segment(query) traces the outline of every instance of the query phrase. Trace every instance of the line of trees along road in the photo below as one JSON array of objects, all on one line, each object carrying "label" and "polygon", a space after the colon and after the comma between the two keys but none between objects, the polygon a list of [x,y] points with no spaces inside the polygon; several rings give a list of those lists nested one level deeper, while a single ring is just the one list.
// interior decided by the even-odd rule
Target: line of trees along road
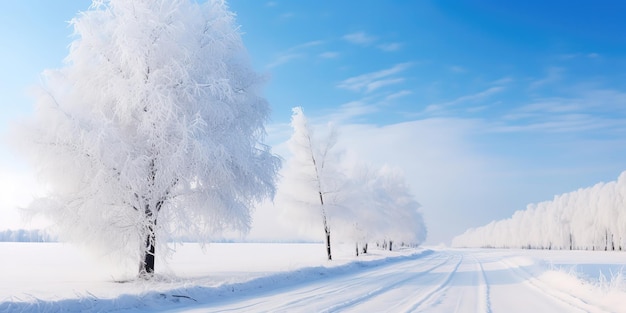
[{"label": "line of trees along road", "polygon": [[580,189],[576,191],[555,196],[553,200],[528,205],[527,209],[515,212],[511,218],[492,222],[487,225],[477,228],[468,230],[463,234],[453,239],[453,246],[460,247],[526,248],[532,249],[607,250],[626,250],[626,172],[622,172],[616,181],[605,183],[599,183],[591,187]]},{"label": "line of trees along road", "polygon": [[276,205],[281,206],[288,218],[296,223],[305,224],[317,223],[324,232],[327,258],[332,260],[331,232],[341,241],[352,241],[357,243],[357,256],[359,242],[367,252],[367,242],[388,242],[391,249],[393,242],[416,245],[422,243],[426,236],[426,230],[420,210],[420,205],[414,198],[401,171],[387,166],[378,169],[366,164],[349,164],[343,157],[343,153],[336,148],[338,131],[331,123],[325,133],[317,133],[309,123],[301,107],[295,107],[293,111],[291,123],[293,134],[289,140],[288,145],[291,155],[281,173],[281,180]]}]

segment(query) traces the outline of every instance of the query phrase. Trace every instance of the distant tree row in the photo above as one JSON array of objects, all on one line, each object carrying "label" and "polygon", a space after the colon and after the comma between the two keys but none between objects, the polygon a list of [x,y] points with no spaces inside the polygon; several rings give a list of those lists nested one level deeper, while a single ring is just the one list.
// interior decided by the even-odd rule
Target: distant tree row
[{"label": "distant tree row", "polygon": [[595,184],[595,186],[556,196],[553,200],[529,205],[526,210],[515,212],[511,218],[504,220],[492,222],[482,227],[468,230],[463,234],[453,239],[452,246],[461,247],[525,248],[532,249],[604,250],[626,250],[626,172],[623,172],[616,181]]},{"label": "distant tree row", "polygon": [[18,230],[8,230],[0,231],[0,242],[53,242],[57,241],[56,236],[51,235],[45,231],[37,229],[29,230],[20,229]]},{"label": "distant tree row", "polygon": [[277,203],[294,222],[304,224],[313,222],[323,229],[328,260],[332,260],[331,231],[341,241],[351,241],[356,243],[356,253],[359,254],[359,243],[363,252],[367,251],[368,242],[385,242],[391,250],[394,242],[410,244],[420,244],[425,240],[426,230],[420,210],[420,205],[413,197],[401,171],[387,166],[377,169],[365,164],[349,164],[340,152],[335,149],[338,135],[337,129],[330,125],[326,134],[316,134],[299,106],[293,109],[291,125],[294,132],[288,143],[292,156],[287,162],[282,174]]}]

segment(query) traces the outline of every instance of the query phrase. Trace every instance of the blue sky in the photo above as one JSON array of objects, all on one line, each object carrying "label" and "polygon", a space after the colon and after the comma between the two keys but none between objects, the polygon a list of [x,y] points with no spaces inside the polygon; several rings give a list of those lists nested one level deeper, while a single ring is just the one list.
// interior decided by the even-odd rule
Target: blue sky
[{"label": "blue sky", "polygon": [[[292,106],[303,106],[308,117],[320,123],[333,120],[343,127],[342,140],[359,159],[404,168],[418,200],[422,203],[432,243],[444,242],[469,227],[479,226],[495,219],[506,218],[529,203],[552,199],[553,195],[614,179],[626,168],[626,18],[626,3],[622,1],[342,1],[260,1],[230,0],[255,68],[269,77],[265,92],[273,110],[268,139],[279,150],[289,131],[287,127]],[[0,1],[0,69],[0,131],[7,135],[10,124],[32,111],[32,101],[27,95],[28,86],[36,85],[40,71],[61,66],[71,39],[67,21],[89,6],[90,1],[38,1]],[[13,186],[14,193],[23,193],[16,180],[26,185],[32,182],[28,167],[3,144],[0,148],[0,167],[3,171],[4,186]],[[6,202],[0,210],[10,211]]]}]

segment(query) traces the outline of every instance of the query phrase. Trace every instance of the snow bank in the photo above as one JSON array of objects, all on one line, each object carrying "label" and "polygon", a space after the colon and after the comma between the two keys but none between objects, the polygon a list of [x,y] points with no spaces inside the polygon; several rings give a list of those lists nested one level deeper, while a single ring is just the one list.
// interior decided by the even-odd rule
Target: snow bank
[{"label": "snow bank", "polygon": [[527,248],[534,249],[626,250],[626,172],[623,172],[616,181],[605,183],[599,183],[594,186],[555,196],[553,200],[528,205],[526,210],[515,212],[511,218],[492,222],[484,226],[468,230],[463,234],[454,238],[451,244],[455,247]]},{"label": "snow bank", "polygon": [[[608,308],[624,308],[624,300],[626,296],[626,290],[625,267],[620,252],[608,251],[564,251],[512,250],[510,256],[503,260],[510,268],[518,267],[518,273],[525,278],[527,283],[536,286],[558,298],[563,298],[576,301],[582,307],[592,303],[599,304],[608,311],[616,311]],[[595,310],[587,309],[591,312]]]}]

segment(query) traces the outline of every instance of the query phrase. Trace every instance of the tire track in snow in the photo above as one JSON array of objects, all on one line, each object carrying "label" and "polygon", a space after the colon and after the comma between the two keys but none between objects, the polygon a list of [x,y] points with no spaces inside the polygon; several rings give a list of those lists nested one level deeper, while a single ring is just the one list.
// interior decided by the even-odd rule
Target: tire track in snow
[{"label": "tire track in snow", "polygon": [[[476,287],[471,289],[474,296],[471,297],[475,299],[475,306],[472,312],[492,313],[489,287],[484,269],[481,262],[472,254],[458,253],[459,261],[455,264],[454,268],[437,287],[433,288],[425,295],[410,304],[411,306],[407,308],[407,304],[404,302],[392,307],[396,311],[404,311],[408,312],[415,311],[429,311],[439,304],[446,303],[446,296],[454,285],[455,280],[461,285],[455,287],[460,287],[464,284],[469,284]],[[467,310],[467,307],[463,307],[464,303],[463,293],[459,295],[455,294],[449,296],[458,296],[456,305],[454,312]],[[467,273],[475,273],[475,280],[465,281],[459,276],[468,275]],[[471,265],[474,270],[460,273],[459,269],[462,265],[467,266]],[[458,294],[460,288],[455,290]],[[468,258],[472,262],[467,262]],[[418,296],[423,293],[417,293]]]},{"label": "tire track in snow", "polygon": [[476,312],[481,312],[492,313],[491,305],[490,300],[490,287],[487,280],[485,271],[481,261],[475,256],[471,255],[475,261],[480,272],[479,277],[479,291],[478,295],[477,308]]},{"label": "tire track in snow", "polygon": [[[317,308],[313,311],[320,311],[328,308],[340,301],[351,297],[365,287],[364,282],[374,281],[383,283],[395,279],[399,276],[397,270],[415,270],[415,265],[412,261],[421,260],[417,267],[427,269],[435,262],[443,264],[447,260],[441,261],[441,255],[430,252],[421,257],[407,259],[380,266],[370,267],[368,266],[362,270],[338,275],[330,275],[297,288],[282,288],[284,292],[279,289],[266,296],[256,297],[248,300],[232,302],[221,306],[211,306],[211,310],[226,311],[240,311],[238,310],[265,312],[281,312],[300,311],[304,308]],[[372,286],[380,286],[379,283]]]},{"label": "tire track in snow", "polygon": [[[307,304],[319,302],[322,299],[337,299],[336,295],[343,295],[343,297],[350,297],[349,300],[329,305],[324,309],[319,310],[322,312],[335,312],[344,310],[352,306],[367,300],[403,284],[410,280],[419,278],[450,262],[451,257],[447,256],[443,261],[439,262],[433,266],[424,266],[425,270],[419,270],[414,274],[406,276],[399,280],[396,280],[397,276],[390,276],[388,281],[384,281],[382,286],[378,285],[372,289],[360,291],[357,296],[346,291],[364,289],[363,280],[368,277],[377,276],[385,277],[384,273],[390,274],[397,273],[399,264],[393,264],[386,268],[366,272],[358,275],[352,276],[348,282],[335,283],[319,287],[298,292],[298,298],[293,301],[285,302],[275,306],[271,311],[288,311],[291,309],[297,310],[307,306]],[[415,260],[408,260],[402,263],[402,267],[415,271],[415,261],[420,260],[425,262],[418,263],[418,265],[427,265],[433,260],[437,260],[441,255],[437,254],[433,254],[429,257]]]},{"label": "tire track in snow", "polygon": [[404,307],[401,311],[408,312],[413,312],[423,307],[426,308],[430,306],[433,302],[435,300],[441,297],[449,287],[451,281],[455,274],[457,273],[460,266],[463,262],[464,258],[463,254],[458,254],[459,258],[458,262],[455,264],[454,269],[447,274],[442,282],[435,287],[430,289],[426,294],[421,296],[418,300],[411,302],[409,307]]},{"label": "tire track in snow", "polygon": [[[393,283],[385,285],[381,287],[376,288],[344,302],[336,304],[322,311],[323,312],[336,312],[345,309],[363,301],[364,300],[374,297],[385,292],[403,284],[410,280],[422,277],[427,274],[444,265],[450,261],[450,256],[442,261],[433,266],[429,267],[423,271],[419,271],[411,275],[400,280],[394,281]],[[356,279],[357,283],[354,285],[347,288],[349,288],[358,286],[362,287],[361,279]],[[343,292],[347,289],[343,286],[339,292]],[[416,260],[412,260],[406,263],[409,264]],[[435,259],[434,257],[430,259]]]},{"label": "tire track in snow", "polygon": [[[363,296],[345,303],[343,303],[334,307],[330,308],[327,312],[334,312],[354,305],[361,302],[363,300],[377,296],[393,289],[398,286],[402,285],[412,280],[418,279],[435,270],[442,267],[449,262],[452,258],[452,256],[448,256],[445,261],[438,264],[432,267],[427,270],[422,272],[418,272],[406,278],[396,282],[394,284],[388,285],[384,287],[379,288],[374,291],[364,295]],[[457,268],[459,263],[454,266]]]}]

